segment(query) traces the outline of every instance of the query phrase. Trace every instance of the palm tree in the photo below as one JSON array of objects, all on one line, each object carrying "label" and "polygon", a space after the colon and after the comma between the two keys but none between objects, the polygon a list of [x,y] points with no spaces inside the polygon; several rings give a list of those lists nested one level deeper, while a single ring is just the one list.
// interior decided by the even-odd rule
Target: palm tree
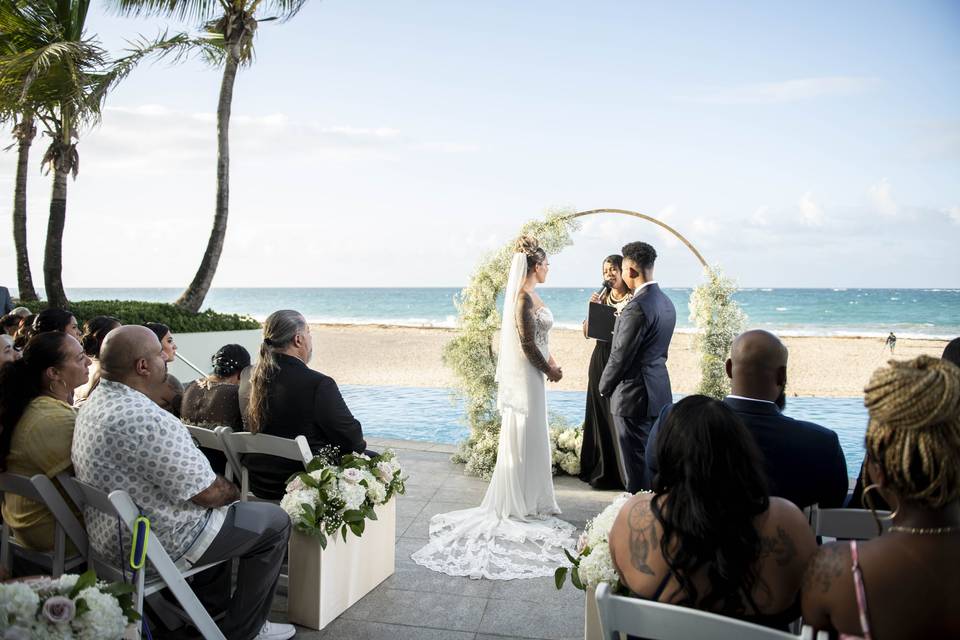
[{"label": "palm tree", "polygon": [[151,54],[165,55],[172,52],[179,56],[202,44],[181,33],[169,39],[165,33],[155,41],[139,40],[126,56],[110,61],[106,52],[95,39],[85,35],[85,24],[90,0],[31,0],[0,3],[0,29],[9,45],[0,58],[0,105],[31,109],[51,140],[42,159],[43,168],[54,174],[43,265],[46,296],[50,306],[63,307],[68,303],[62,283],[62,240],[66,215],[68,175],[76,177],[79,169],[78,138],[80,129],[98,123],[107,92],[127,75],[140,60]]},{"label": "palm tree", "polygon": [[[256,30],[259,22],[279,19],[285,21],[294,17],[307,0],[109,0],[124,15],[168,15],[177,19],[203,21],[205,31],[217,40],[224,49],[223,71],[217,109],[217,187],[214,222],[202,260],[194,278],[174,304],[191,312],[198,312],[210,288],[223,250],[229,209],[229,130],[234,84],[239,67],[252,64],[254,53],[253,43]],[[257,19],[258,12],[275,14],[270,17]]]}]

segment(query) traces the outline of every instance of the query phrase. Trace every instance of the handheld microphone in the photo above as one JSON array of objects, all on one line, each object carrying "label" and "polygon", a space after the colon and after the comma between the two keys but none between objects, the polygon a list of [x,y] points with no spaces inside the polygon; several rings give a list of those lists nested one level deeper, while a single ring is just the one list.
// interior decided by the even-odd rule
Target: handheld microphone
[{"label": "handheld microphone", "polygon": [[610,286],[606,280],[604,280],[601,287],[596,293],[596,295],[602,296],[604,293],[610,289]]}]

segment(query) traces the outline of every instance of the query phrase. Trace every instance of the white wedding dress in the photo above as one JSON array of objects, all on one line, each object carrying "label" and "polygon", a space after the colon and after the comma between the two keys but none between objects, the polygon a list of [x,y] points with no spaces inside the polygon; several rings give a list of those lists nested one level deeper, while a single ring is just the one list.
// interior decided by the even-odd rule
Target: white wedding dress
[{"label": "white wedding dress", "polygon": [[[513,306],[526,269],[524,254],[515,254],[508,283],[497,375],[499,385],[498,404],[502,417],[496,464],[485,497],[479,507],[436,515],[430,521],[430,542],[411,556],[421,566],[451,575],[504,580],[552,575],[557,567],[567,564],[563,549],[574,549],[574,526],[552,516],[560,513],[554,494],[551,455],[547,423],[544,374],[532,366],[521,351]],[[549,332],[553,324],[553,316],[548,308],[542,307],[535,312],[535,343],[545,359],[549,359]]]}]

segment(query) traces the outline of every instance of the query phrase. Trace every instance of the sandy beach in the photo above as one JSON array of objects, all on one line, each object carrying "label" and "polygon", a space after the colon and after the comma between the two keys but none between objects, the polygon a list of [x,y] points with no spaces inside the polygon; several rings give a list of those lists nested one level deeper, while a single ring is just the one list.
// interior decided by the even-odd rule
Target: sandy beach
[{"label": "sandy beach", "polygon": [[[456,333],[451,329],[342,325],[312,325],[315,351],[311,366],[335,378],[339,383],[382,386],[447,387],[456,386],[453,374],[442,362],[442,348]],[[788,394],[794,396],[847,397],[860,395],[873,370],[890,357],[881,338],[827,337],[785,337],[784,341],[790,351]],[[573,330],[554,330],[551,335],[551,352],[563,368],[564,378],[559,384],[550,384],[547,388],[576,391],[586,390],[588,365],[594,343]],[[668,365],[675,393],[691,393],[700,378],[692,334],[677,334],[673,338]],[[939,357],[946,341],[899,339],[896,348],[896,359],[908,359],[923,353]]]}]

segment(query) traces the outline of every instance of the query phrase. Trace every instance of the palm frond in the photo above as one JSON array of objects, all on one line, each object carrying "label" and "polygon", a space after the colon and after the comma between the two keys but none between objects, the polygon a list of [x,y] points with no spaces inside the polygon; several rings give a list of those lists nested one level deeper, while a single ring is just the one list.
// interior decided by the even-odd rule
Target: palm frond
[{"label": "palm frond", "polygon": [[120,15],[133,16],[169,16],[179,21],[199,23],[212,19],[228,9],[228,5],[222,0],[106,0],[107,7]]}]

